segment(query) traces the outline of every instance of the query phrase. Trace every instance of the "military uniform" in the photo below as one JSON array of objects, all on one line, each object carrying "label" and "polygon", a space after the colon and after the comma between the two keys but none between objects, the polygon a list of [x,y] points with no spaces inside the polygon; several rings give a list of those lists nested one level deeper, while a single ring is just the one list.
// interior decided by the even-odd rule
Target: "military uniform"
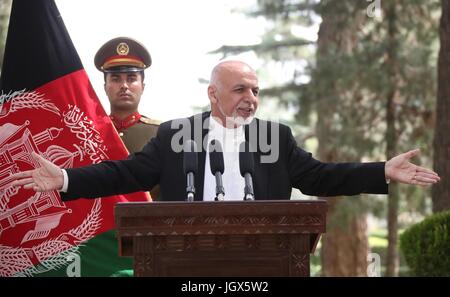
[{"label": "military uniform", "polygon": [[137,113],[123,120],[119,120],[114,118],[114,116],[110,116],[110,117],[122,140],[130,153],[134,153],[142,150],[144,146],[151,138],[155,137],[159,126],[160,122],[141,115]]},{"label": "military uniform", "polygon": [[[106,73],[120,73],[139,72],[144,78],[144,70],[150,66],[152,62],[150,54],[144,46],[136,40],[126,37],[118,37],[107,42],[100,48],[95,56],[94,61],[96,68],[105,74],[105,84],[106,82]],[[144,146],[156,135],[160,122],[141,115],[137,110],[135,113],[124,119],[115,118],[112,114],[110,117],[121,138],[129,152],[133,153],[141,151]],[[159,186],[156,186],[151,192],[152,199],[157,199],[159,195]]]},{"label": "military uniform", "polygon": [[[160,123],[160,121],[154,120],[141,115],[137,111],[135,114],[123,120],[119,120],[110,115],[110,117],[114,125],[130,154],[141,151],[142,149],[152,138],[156,136]],[[158,200],[160,191],[159,184],[151,190],[150,194],[153,200]]]}]

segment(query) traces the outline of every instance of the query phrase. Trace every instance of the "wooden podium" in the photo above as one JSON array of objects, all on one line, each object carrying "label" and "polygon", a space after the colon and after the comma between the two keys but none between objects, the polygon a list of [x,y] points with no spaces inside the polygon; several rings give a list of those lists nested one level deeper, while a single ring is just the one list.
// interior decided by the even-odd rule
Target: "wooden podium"
[{"label": "wooden podium", "polygon": [[119,244],[119,255],[134,257],[134,276],[223,276],[236,277],[240,276],[255,277],[278,276],[310,276],[310,253],[313,253],[321,234],[325,232],[327,204],[322,200],[313,200],[307,201],[291,200],[289,201],[238,201],[216,202],[158,202],[118,203],[115,208],[115,219]]}]

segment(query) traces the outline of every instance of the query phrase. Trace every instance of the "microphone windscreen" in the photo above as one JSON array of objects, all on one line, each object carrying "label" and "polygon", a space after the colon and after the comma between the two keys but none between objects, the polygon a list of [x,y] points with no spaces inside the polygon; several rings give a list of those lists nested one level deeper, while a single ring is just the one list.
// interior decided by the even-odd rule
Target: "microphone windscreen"
[{"label": "microphone windscreen", "polygon": [[243,177],[244,177],[245,173],[250,173],[252,176],[254,172],[254,162],[253,153],[251,152],[249,143],[247,141],[240,143],[239,154],[239,160],[240,172]]},{"label": "microphone windscreen", "polygon": [[224,172],[224,162],[222,146],[219,140],[214,139],[210,142],[209,147],[210,166],[212,174],[215,175],[216,172],[220,172],[222,175]]},{"label": "microphone windscreen", "polygon": [[196,143],[192,140],[188,140],[184,143],[183,148],[183,165],[184,173],[186,174],[190,172],[194,173],[195,174],[197,173],[198,165],[197,148]]}]

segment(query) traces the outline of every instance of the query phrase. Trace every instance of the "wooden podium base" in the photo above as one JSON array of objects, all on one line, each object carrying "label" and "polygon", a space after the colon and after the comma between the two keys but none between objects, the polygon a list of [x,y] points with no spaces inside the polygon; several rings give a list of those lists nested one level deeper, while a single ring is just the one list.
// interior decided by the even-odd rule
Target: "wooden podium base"
[{"label": "wooden podium base", "polygon": [[134,276],[226,276],[231,277],[306,276],[310,275],[309,257],[314,251],[320,236],[325,230],[327,203],[321,200],[299,201],[238,201],[216,202],[160,202],[120,203],[116,205],[115,212],[120,256],[134,256]]}]

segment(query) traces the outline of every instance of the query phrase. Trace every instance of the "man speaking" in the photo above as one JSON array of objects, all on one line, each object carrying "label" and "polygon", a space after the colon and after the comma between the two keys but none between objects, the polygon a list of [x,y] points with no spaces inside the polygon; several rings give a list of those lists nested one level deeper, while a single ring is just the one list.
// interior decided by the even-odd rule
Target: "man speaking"
[{"label": "man speaking", "polygon": [[195,200],[200,201],[214,200],[216,193],[215,177],[211,174],[208,146],[212,139],[217,139],[222,143],[225,168],[222,178],[227,200],[242,200],[246,181],[240,172],[239,149],[242,143],[247,141],[254,160],[252,181],[254,200],[289,199],[293,187],[308,195],[321,196],[355,195],[362,193],[387,194],[389,181],[423,186],[434,184],[440,180],[439,176],[431,170],[413,164],[408,161],[418,154],[419,150],[413,150],[399,155],[385,162],[361,163],[324,163],[313,158],[311,154],[298,147],[289,126],[261,120],[254,117],[258,104],[259,86],[255,71],[248,65],[239,61],[226,61],[220,63],[213,69],[208,89],[211,111],[184,119],[174,120],[161,124],[157,134],[141,151],[131,155],[126,160],[114,161],[107,161],[94,165],[72,169],[62,169],[37,155],[32,156],[43,166],[34,170],[17,173],[12,177],[17,180],[12,184],[37,191],[59,190],[64,201],[80,198],[93,198],[138,191],[149,191],[157,184],[161,184],[160,200],[165,201],[186,200],[186,176],[183,169],[183,143],[188,140],[194,140],[198,153],[198,168],[195,178]]}]

